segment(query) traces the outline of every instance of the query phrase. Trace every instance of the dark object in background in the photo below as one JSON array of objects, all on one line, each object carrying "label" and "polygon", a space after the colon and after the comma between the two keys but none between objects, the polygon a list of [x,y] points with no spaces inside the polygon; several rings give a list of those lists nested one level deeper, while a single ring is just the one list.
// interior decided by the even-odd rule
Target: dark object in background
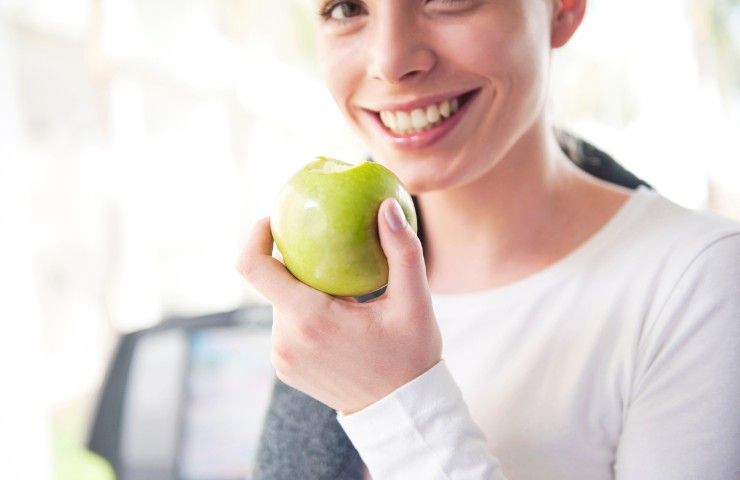
[{"label": "dark object in background", "polygon": [[154,327],[121,336],[101,392],[88,439],[88,448],[107,459],[114,469],[118,480],[173,480],[177,479],[242,480],[251,476],[258,441],[274,378],[269,352],[272,311],[270,306],[254,306],[238,310],[191,318],[171,318]]}]

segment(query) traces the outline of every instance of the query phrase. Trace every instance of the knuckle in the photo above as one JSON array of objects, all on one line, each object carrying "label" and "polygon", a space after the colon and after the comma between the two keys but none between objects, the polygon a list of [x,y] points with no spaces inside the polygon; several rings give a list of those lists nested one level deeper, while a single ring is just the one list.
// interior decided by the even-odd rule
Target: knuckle
[{"label": "knuckle", "polygon": [[311,319],[307,321],[301,322],[298,327],[298,330],[302,340],[305,342],[310,344],[318,342],[321,337],[321,328],[316,320]]},{"label": "knuckle", "polygon": [[282,372],[289,371],[294,362],[295,356],[295,352],[290,346],[283,342],[275,340],[271,350],[271,362],[276,371],[280,371]]},{"label": "knuckle", "polygon": [[333,330],[331,321],[324,312],[316,312],[318,313],[313,313],[308,316],[298,324],[298,331],[303,341],[309,344],[317,344],[322,342],[327,336],[331,334]]}]

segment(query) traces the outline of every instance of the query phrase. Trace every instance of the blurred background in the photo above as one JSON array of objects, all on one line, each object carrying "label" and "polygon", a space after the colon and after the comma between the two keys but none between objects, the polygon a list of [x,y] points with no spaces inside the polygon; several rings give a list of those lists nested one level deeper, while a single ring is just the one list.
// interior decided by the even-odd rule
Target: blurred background
[{"label": "blurred background", "polygon": [[[269,212],[278,189],[295,170],[319,153],[359,162],[366,155],[362,145],[350,133],[317,76],[313,61],[312,10],[307,0],[0,0],[0,373],[0,478],[83,479],[80,448],[86,441],[101,385],[120,335],[155,326],[167,318],[227,311],[263,301],[238,276],[233,265],[253,221]],[[590,0],[585,23],[568,46],[556,54],[551,103],[559,124],[604,149],[675,202],[740,219],[740,0]],[[252,405],[248,394],[244,406],[261,413],[266,401],[262,392]],[[264,341],[253,351],[266,352]]]}]

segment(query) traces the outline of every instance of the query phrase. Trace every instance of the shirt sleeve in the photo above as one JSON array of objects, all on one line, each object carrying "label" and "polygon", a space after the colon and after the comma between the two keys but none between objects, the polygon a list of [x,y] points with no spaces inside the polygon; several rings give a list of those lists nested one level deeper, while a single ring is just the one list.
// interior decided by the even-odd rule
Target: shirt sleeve
[{"label": "shirt sleeve", "polygon": [[458,387],[443,360],[425,373],[373,404],[358,412],[345,416],[338,414],[337,419],[358,451],[373,478],[387,480],[418,478],[428,480],[453,480],[458,479],[505,480],[498,461],[488,452],[486,440],[482,432],[472,419]]},{"label": "shirt sleeve", "polygon": [[734,233],[715,241],[707,247],[689,264],[654,321],[645,325],[637,355],[635,378],[625,413],[615,466],[616,478],[622,480],[740,479],[740,234]]}]

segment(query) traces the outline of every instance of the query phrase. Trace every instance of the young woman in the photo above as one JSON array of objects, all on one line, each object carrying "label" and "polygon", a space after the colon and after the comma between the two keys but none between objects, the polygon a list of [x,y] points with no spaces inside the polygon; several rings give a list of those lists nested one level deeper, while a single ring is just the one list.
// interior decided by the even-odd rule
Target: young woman
[{"label": "young woman", "polygon": [[[600,180],[574,165],[559,144],[546,109],[551,52],[567,43],[583,19],[587,0],[317,0],[319,62],[327,85],[350,124],[365,141],[374,159],[392,169],[415,196],[424,234],[422,242],[407,225],[394,200],[382,203],[377,224],[391,273],[385,294],[369,303],[331,297],[296,281],[273,256],[268,217],[258,222],[238,265],[241,272],[274,306],[273,361],[280,381],[329,407],[374,479],[740,479],[740,224],[713,215],[684,210],[647,188],[630,189]],[[320,476],[299,468],[284,478],[353,478],[354,472]]]}]

